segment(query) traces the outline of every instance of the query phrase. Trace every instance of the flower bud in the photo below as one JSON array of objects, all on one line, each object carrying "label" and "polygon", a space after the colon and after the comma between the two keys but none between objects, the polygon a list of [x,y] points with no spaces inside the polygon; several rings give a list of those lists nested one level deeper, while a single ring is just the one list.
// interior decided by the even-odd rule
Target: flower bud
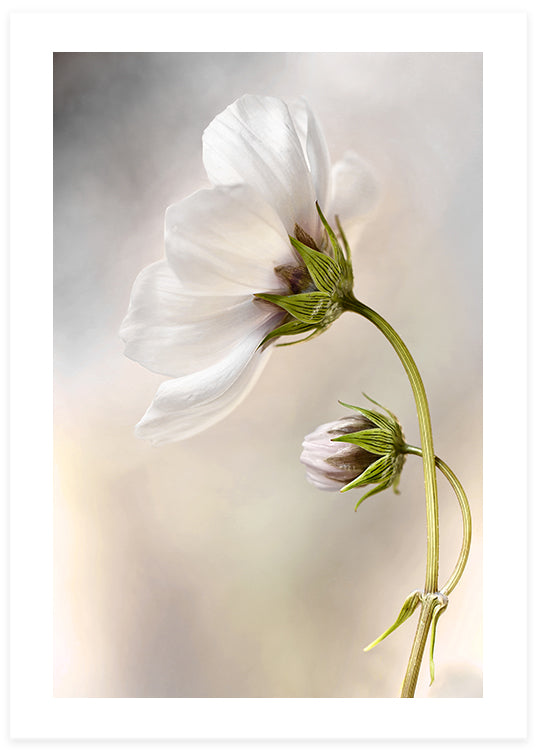
[{"label": "flower bud", "polygon": [[357,445],[332,441],[335,438],[372,428],[374,424],[361,415],[344,417],[332,422],[320,425],[313,432],[306,436],[303,442],[303,448],[300,460],[306,466],[307,476],[310,482],[320,489],[325,490],[339,490],[358,476],[375,461],[378,457]]},{"label": "flower bud", "polygon": [[304,439],[302,452],[300,460],[306,465],[308,480],[320,489],[346,491],[355,487],[373,484],[376,485],[360,499],[355,508],[366,498],[392,485],[396,491],[405,457],[406,445],[400,424],[393,414],[387,411],[387,417],[378,412],[349,405],[343,404],[359,413],[320,426]]}]

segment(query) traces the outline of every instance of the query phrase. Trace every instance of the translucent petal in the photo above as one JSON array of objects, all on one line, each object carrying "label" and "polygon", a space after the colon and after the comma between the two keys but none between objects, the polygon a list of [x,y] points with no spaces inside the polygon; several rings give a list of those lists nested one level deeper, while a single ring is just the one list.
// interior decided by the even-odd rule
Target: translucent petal
[{"label": "translucent petal", "polygon": [[135,428],[137,437],[150,439],[154,444],[159,444],[183,439],[199,433],[227,416],[243,399],[253,386],[264,366],[271,351],[271,347],[261,350],[256,347],[270,328],[270,323],[253,333],[230,352],[226,357],[211,367],[196,373],[165,382],[160,386],[153,402],[144,416]]},{"label": "translucent petal", "polygon": [[309,107],[305,99],[301,99],[288,105],[292,117],[312,174],[313,185],[316,199],[321,207],[325,209],[328,199],[329,192],[331,167],[328,147],[319,121]]},{"label": "translucent petal", "polygon": [[278,290],[284,291],[284,286],[273,270],[278,266],[296,262],[286,231],[274,210],[257,192],[246,184],[199,191],[167,209],[165,226],[166,256],[185,292],[192,294],[221,295],[237,295],[261,291]]},{"label": "translucent petal", "polygon": [[347,152],[342,160],[335,163],[332,169],[330,216],[337,214],[345,232],[351,231],[355,224],[367,221],[373,214],[379,199],[379,186],[376,178],[365,161],[354,152]]},{"label": "translucent petal", "polygon": [[175,377],[205,369],[224,357],[245,338],[268,322],[275,328],[282,316],[277,314],[272,306],[256,301],[249,295],[236,297],[228,296],[203,297],[184,294],[176,276],[165,260],[147,267],[140,273],[133,286],[129,308],[120,330],[120,335],[126,345],[124,354],[154,372]]},{"label": "translucent petal", "polygon": [[314,208],[315,194],[311,173],[291,115],[285,103],[277,98],[245,95],[226,108],[206,129],[203,136],[203,161],[210,180],[215,184],[229,185],[239,183],[247,183],[256,189],[273,207],[281,219],[288,234],[293,234],[295,224],[299,224],[303,229],[313,236],[317,233],[318,221]]}]

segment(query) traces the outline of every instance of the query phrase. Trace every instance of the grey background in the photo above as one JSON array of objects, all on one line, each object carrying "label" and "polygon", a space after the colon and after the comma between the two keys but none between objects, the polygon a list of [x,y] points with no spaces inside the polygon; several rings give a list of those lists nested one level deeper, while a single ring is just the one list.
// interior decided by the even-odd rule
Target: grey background
[{"label": "grey background", "polygon": [[[419,442],[411,391],[395,355],[372,325],[346,314],[327,333],[307,344],[276,350],[254,391],[226,420],[188,441],[155,448],[134,438],[133,429],[162,379],[124,357],[117,332],[128,303],[132,282],[143,266],[162,258],[164,209],[207,183],[201,160],[201,133],[213,117],[244,92],[306,98],[322,122],[333,160],[353,148],[372,164],[383,186],[378,213],[354,251],[357,296],[388,319],[404,338],[419,365],[430,399],[436,452],[450,464],[465,485],[474,513],[475,538],[468,568],[438,626],[435,684],[430,688],[425,663],[416,695],[430,697],[480,697],[482,693],[481,532],[482,370],[482,58],[476,53],[261,54],[61,53],[54,58],[55,365],[55,695],[71,697],[393,697],[399,692],[416,624],[412,619],[369,654],[362,649],[393,622],[407,593],[424,585],[426,534],[422,470],[417,459],[409,456],[398,496],[387,490],[352,511],[359,494],[324,494],[308,484],[298,459],[303,436],[318,424],[344,414],[337,400],[363,404],[362,390],[398,414],[409,442]],[[440,477],[441,582],[449,576],[459,550],[462,529],[456,500]]]}]

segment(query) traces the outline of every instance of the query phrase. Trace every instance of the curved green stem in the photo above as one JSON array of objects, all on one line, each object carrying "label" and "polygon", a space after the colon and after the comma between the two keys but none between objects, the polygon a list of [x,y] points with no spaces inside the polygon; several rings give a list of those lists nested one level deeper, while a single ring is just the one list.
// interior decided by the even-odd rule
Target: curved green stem
[{"label": "curved green stem", "polygon": [[[451,593],[459,581],[462,575],[466,565],[470,549],[472,532],[472,522],[470,508],[465,491],[459,480],[454,473],[446,463],[436,456],[435,461],[436,466],[444,475],[451,485],[458,499],[462,515],[463,529],[463,534],[462,547],[456,564],[453,572],[443,587],[442,586],[439,592],[447,596]],[[422,449],[412,446],[406,446],[406,453],[416,455],[422,457]]]},{"label": "curved green stem", "polygon": [[373,310],[352,297],[344,300],[342,305],[347,309],[361,315],[374,324],[386,337],[395,350],[401,361],[408,376],[413,392],[418,416],[421,439],[426,502],[427,530],[427,557],[425,586],[424,593],[435,593],[438,588],[439,556],[439,528],[437,486],[430,414],[424,386],[418,369],[408,349],[398,334],[385,319]]},{"label": "curved green stem", "polygon": [[433,612],[436,606],[439,566],[439,517],[435,457],[433,445],[431,422],[427,398],[421,376],[410,352],[398,334],[386,320],[372,309],[357,300],[352,295],[342,300],[343,307],[364,317],[376,326],[388,340],[399,357],[409,379],[415,400],[421,438],[426,504],[427,534],[427,556],[424,595],[416,632],[401,692],[401,697],[411,699],[414,695],[426,642],[433,620]]}]

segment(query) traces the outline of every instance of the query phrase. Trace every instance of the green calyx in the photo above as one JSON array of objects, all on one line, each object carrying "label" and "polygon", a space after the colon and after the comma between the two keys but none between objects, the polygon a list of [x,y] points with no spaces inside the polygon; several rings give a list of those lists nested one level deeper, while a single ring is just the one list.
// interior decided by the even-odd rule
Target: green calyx
[{"label": "green calyx", "polygon": [[284,323],[265,336],[260,346],[271,340],[282,336],[309,333],[308,338],[323,331],[342,314],[345,308],[344,301],[352,295],[353,277],[349,245],[337,218],[338,229],[345,251],[316,203],[317,210],[327,236],[326,252],[319,250],[314,241],[298,225],[295,231],[296,237],[289,237],[290,242],[299,256],[303,266],[292,269],[286,266],[276,270],[289,286],[290,294],[282,295],[263,293],[254,294],[256,298],[272,303],[285,310],[289,317]]},{"label": "green calyx", "polygon": [[[357,477],[342,488],[340,492],[345,492],[351,489],[371,484],[376,485],[361,497],[355,507],[355,511],[365,499],[384,490],[391,486],[397,494],[400,477],[405,460],[406,444],[400,423],[394,414],[383,407],[386,415],[380,413],[374,410],[367,409],[340,402],[343,406],[357,411],[376,426],[372,428],[346,434],[333,439],[334,442],[343,442],[356,445],[379,457],[372,463]],[[379,406],[381,406],[364,394],[368,400]]]}]

